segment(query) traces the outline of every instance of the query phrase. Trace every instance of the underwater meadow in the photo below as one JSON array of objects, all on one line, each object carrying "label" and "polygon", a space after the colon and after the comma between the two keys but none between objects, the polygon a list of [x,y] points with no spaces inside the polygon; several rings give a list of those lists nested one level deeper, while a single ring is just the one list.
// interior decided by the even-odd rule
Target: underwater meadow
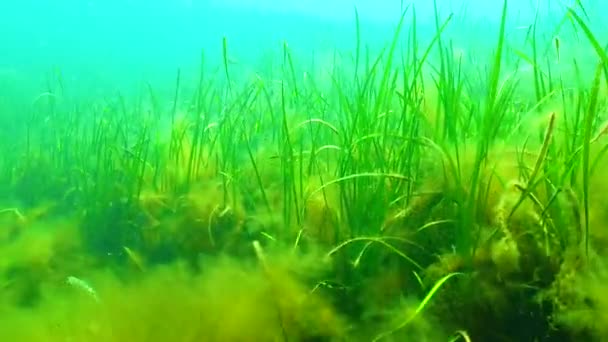
[{"label": "underwater meadow", "polygon": [[[328,3],[323,16],[311,21],[302,4],[271,9],[273,1],[209,1],[208,13],[229,13],[200,23],[191,0],[178,11],[160,7],[136,20],[124,11],[137,7],[137,1],[111,2],[106,18],[88,17],[97,11],[93,1],[61,22],[58,9],[37,7],[34,0],[23,1],[29,21],[1,20],[0,28],[9,33],[0,42],[8,48],[0,67],[0,341],[37,342],[362,341],[608,341],[608,42],[599,1],[559,3],[542,0],[523,5],[523,1],[454,1],[396,2],[390,20],[373,11],[375,5],[342,7]],[[62,28],[83,25],[81,39]],[[33,22],[50,24],[39,31],[26,29]],[[171,14],[184,20],[164,22]],[[48,60],[63,60],[59,65],[47,65]]]}]

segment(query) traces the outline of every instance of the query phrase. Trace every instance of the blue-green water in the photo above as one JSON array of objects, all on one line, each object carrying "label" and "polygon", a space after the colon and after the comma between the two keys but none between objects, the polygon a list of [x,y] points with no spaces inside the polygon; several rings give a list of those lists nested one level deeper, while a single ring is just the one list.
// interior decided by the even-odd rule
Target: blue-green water
[{"label": "blue-green water", "polygon": [[[280,1],[142,1],[35,1],[3,2],[0,8],[0,25],[2,52],[0,63],[1,84],[14,96],[22,96],[29,100],[44,89],[48,74],[58,70],[62,75],[68,89],[81,95],[104,96],[118,90],[129,91],[137,82],[148,81],[161,88],[174,79],[177,68],[183,69],[186,75],[196,74],[202,51],[211,65],[220,65],[222,53],[222,36],[228,39],[231,57],[236,63],[256,70],[262,68],[268,55],[280,56],[281,45],[286,41],[295,52],[300,64],[321,66],[330,63],[334,50],[351,52],[355,45],[354,8],[358,9],[361,25],[361,40],[377,50],[387,43],[400,16],[400,11],[410,5],[416,9],[420,38],[429,40],[435,32],[432,1],[406,2],[394,1],[379,3],[372,1],[302,1],[285,3]],[[444,34],[453,40],[456,49],[466,52],[466,57],[476,65],[487,63],[488,50],[494,47],[501,7],[481,0],[463,2],[453,1],[438,1],[440,15],[445,19],[450,13],[455,16]],[[557,2],[545,0],[541,1],[510,1],[507,34],[511,46],[526,51],[526,27],[534,23],[534,16],[538,15],[538,38],[546,52],[555,27],[564,16],[564,7]],[[588,43],[573,37],[568,23],[561,31],[562,59],[567,62],[573,56],[594,57]],[[595,32],[600,38],[607,28],[601,19],[593,20],[603,12],[597,2],[583,2]],[[406,27],[412,22],[408,16]]]}]

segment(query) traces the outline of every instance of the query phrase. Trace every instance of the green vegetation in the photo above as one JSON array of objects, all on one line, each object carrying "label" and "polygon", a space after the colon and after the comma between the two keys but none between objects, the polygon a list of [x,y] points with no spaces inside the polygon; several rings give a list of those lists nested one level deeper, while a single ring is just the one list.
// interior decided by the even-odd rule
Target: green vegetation
[{"label": "green vegetation", "polygon": [[[608,338],[608,210],[607,107],[608,57],[586,22],[584,7],[570,8],[558,29],[569,27],[581,32],[597,54],[597,69],[589,83],[573,61],[575,74],[552,71],[550,62],[539,55],[535,23],[529,28],[524,49],[515,49],[506,40],[508,6],[505,0],[498,35],[481,96],[473,85],[482,81],[464,69],[462,57],[444,35],[453,17],[441,18],[435,4],[435,35],[425,43],[418,37],[415,8],[406,8],[387,47],[375,55],[362,47],[360,22],[356,22],[356,48],[351,57],[338,57],[327,75],[302,69],[287,44],[283,45],[281,65],[269,76],[243,76],[229,64],[230,45],[226,36],[221,40],[223,64],[213,73],[201,57],[200,75],[190,94],[179,71],[172,99],[160,99],[149,85],[135,100],[122,97],[86,104],[67,98],[60,75],[34,101],[23,123],[14,133],[0,132],[0,341],[559,341],[604,340]],[[531,68],[532,83],[521,82],[523,72],[504,63],[509,53]],[[577,89],[565,87],[565,79],[578,79]]]}]

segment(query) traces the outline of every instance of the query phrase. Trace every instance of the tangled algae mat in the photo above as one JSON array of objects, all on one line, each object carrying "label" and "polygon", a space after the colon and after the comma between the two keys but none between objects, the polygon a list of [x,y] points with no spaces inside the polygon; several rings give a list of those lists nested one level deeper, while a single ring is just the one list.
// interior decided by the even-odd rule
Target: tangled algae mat
[{"label": "tangled algae mat", "polygon": [[[33,102],[30,118],[14,133],[3,132],[0,148],[2,208],[0,214],[0,341],[592,341],[608,340],[608,210],[606,92],[608,59],[578,11],[569,10],[567,17],[596,49],[599,63],[595,75],[575,89],[561,87],[563,75],[547,73],[539,56],[519,55],[532,65],[534,97],[521,101],[517,72],[504,76],[506,2],[484,97],[473,98],[466,85],[473,80],[459,72],[459,63],[440,36],[448,18],[428,45],[409,44],[420,53],[397,54],[396,43],[401,38],[401,23],[389,48],[375,59],[354,52],[354,69],[332,69],[328,85],[301,74],[287,45],[277,81],[234,79],[227,62],[213,78],[203,72],[194,92],[186,93],[178,77],[171,109],[165,111],[151,88],[133,103],[124,97],[82,105],[64,96],[61,86],[53,86]],[[442,68],[429,68],[428,52],[439,50]],[[416,37],[413,28],[408,34],[411,43]],[[224,61],[229,46],[224,39]],[[536,39],[526,41],[535,49]]]}]

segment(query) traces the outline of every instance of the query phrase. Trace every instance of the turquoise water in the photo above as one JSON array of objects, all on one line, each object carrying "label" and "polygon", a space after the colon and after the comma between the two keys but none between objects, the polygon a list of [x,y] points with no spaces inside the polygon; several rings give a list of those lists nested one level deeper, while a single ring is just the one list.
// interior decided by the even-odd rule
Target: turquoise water
[{"label": "turquoise water", "polygon": [[[330,63],[334,51],[352,52],[355,45],[354,9],[357,8],[361,22],[361,41],[377,50],[389,40],[403,8],[411,5],[416,9],[420,37],[429,39],[435,32],[432,2],[426,1],[410,2],[390,1],[391,5],[369,1],[300,1],[296,2],[264,1],[35,1],[3,2],[0,8],[0,25],[2,52],[0,67],[0,79],[4,88],[14,89],[14,95],[30,99],[43,89],[48,74],[57,71],[61,73],[68,89],[92,96],[105,96],[119,89],[124,92],[133,88],[137,82],[148,81],[160,88],[174,80],[177,68],[184,70],[184,75],[195,75],[203,50],[210,67],[221,64],[222,36],[228,39],[232,61],[256,71],[263,67],[269,55],[279,56],[282,43],[287,41],[302,65],[319,65]],[[453,38],[455,49],[464,51],[467,58],[476,65],[486,62],[488,52],[494,45],[501,8],[482,0],[466,1],[438,1],[441,18],[453,13],[454,17],[447,30],[446,37]],[[555,26],[563,17],[565,10],[559,2],[545,0],[541,1],[510,1],[507,34],[513,47],[526,51],[526,27],[533,23],[534,15],[538,15],[538,38],[546,50]],[[588,43],[572,37],[569,23],[560,33],[562,59],[567,60],[576,53],[592,58]],[[596,33],[600,36],[607,28],[602,20],[594,20],[601,12],[596,1],[584,3]],[[406,27],[412,20],[408,17]]]}]

